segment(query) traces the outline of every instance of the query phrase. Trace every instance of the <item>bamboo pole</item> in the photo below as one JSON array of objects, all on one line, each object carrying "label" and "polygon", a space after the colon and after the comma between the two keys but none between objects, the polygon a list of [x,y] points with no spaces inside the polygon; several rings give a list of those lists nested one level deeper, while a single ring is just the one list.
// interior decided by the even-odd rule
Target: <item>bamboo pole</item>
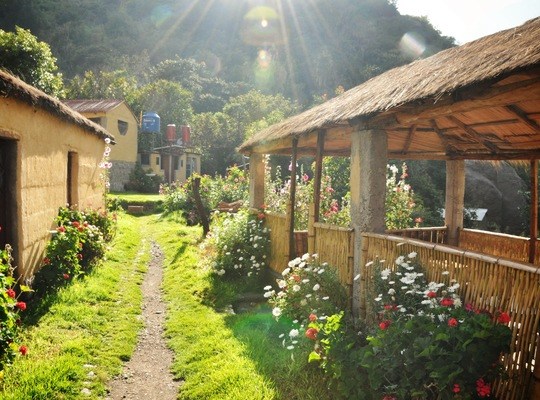
[{"label": "bamboo pole", "polygon": [[322,168],[324,149],[325,131],[319,131],[317,138],[317,150],[315,162],[314,189],[312,203],[309,208],[308,225],[308,252],[312,254],[316,253],[316,231],[314,225],[319,221],[320,209],[320,198],[322,174]]},{"label": "bamboo pole", "polygon": [[294,209],[296,198],[296,170],[298,147],[298,138],[294,137],[292,141],[291,171],[290,182],[290,192],[288,210],[288,224],[289,246],[289,260],[295,259],[296,255],[295,245],[294,228],[295,216]]},{"label": "bamboo pole", "polygon": [[530,229],[529,252],[529,262],[534,263],[535,259],[536,247],[536,243],[538,235],[538,160],[531,160],[530,165],[530,194],[531,192],[530,201]]}]

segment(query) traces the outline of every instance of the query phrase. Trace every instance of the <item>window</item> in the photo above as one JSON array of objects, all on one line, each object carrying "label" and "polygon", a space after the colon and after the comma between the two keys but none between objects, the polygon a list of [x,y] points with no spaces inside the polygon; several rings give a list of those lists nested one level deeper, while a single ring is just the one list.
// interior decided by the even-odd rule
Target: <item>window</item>
[{"label": "window", "polygon": [[150,155],[147,153],[141,153],[140,157],[141,159],[141,164],[144,165],[150,165]]},{"label": "window", "polygon": [[100,117],[97,117],[93,118],[89,118],[91,121],[97,124],[102,125],[101,120],[101,118]]},{"label": "window", "polygon": [[156,159],[156,163],[154,164],[158,165],[161,165],[160,160],[160,156],[157,156]]},{"label": "window", "polygon": [[67,173],[67,183],[66,181],[67,189],[67,203],[71,206],[76,206],[78,203],[78,179],[79,167],[78,154],[74,152],[68,152]]},{"label": "window", "polygon": [[118,130],[121,135],[125,135],[127,134],[128,126],[128,122],[123,121],[119,120],[117,121],[118,129]]}]

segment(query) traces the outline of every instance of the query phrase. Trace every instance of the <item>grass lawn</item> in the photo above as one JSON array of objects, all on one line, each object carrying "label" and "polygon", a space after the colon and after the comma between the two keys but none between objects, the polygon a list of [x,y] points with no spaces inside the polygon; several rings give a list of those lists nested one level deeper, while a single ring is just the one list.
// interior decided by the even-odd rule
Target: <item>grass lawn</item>
[{"label": "grass lawn", "polygon": [[118,233],[106,261],[91,274],[50,296],[38,307],[34,307],[26,317],[27,330],[22,341],[30,350],[27,356],[18,358],[12,367],[6,370],[0,386],[0,399],[104,399],[107,381],[121,372],[122,362],[128,359],[134,350],[137,332],[140,328],[141,295],[140,287],[149,257],[149,243],[155,239],[165,252],[164,297],[168,306],[166,328],[167,341],[175,353],[173,373],[182,382],[179,399],[231,399],[246,400],[269,399],[330,399],[317,366],[307,364],[303,357],[293,360],[290,352],[282,347],[279,334],[288,331],[287,327],[278,325],[266,311],[235,315],[217,311],[209,305],[211,298],[229,299],[230,293],[222,287],[215,287],[203,265],[199,242],[202,231],[197,227],[186,227],[177,216],[161,217],[154,215],[138,217],[120,214]]},{"label": "grass lawn", "polygon": [[159,194],[147,193],[123,192],[114,192],[109,195],[109,197],[115,197],[119,199],[130,203],[151,202],[160,202],[164,200],[164,196]]}]

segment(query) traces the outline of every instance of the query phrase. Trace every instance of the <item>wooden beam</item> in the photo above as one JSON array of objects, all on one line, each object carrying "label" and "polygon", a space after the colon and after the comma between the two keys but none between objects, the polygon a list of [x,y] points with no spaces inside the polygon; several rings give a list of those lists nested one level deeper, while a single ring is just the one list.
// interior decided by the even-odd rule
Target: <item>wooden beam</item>
[{"label": "wooden beam", "polygon": [[432,128],[436,133],[440,139],[444,146],[447,153],[451,151],[456,151],[455,147],[451,145],[448,139],[441,130],[438,126],[436,121],[437,120],[434,119],[430,120],[430,121]]},{"label": "wooden beam", "polygon": [[507,108],[506,109],[515,115],[516,115],[519,120],[524,123],[528,126],[536,133],[540,133],[540,125],[534,120],[529,118],[527,114],[520,108],[516,105],[509,105],[505,107]]},{"label": "wooden beam", "polygon": [[290,180],[290,192],[288,210],[288,223],[289,245],[289,260],[295,259],[296,255],[296,250],[294,233],[295,217],[296,183],[296,174],[297,170],[296,166],[297,162],[297,154],[298,138],[294,137],[292,141],[291,171]]},{"label": "wooden beam", "polygon": [[453,115],[448,115],[447,118],[454,123],[469,135],[470,138],[477,142],[481,144],[493,152],[500,152],[500,149],[495,145],[487,140],[479,134],[475,130],[471,128]]},{"label": "wooden beam", "polygon": [[531,160],[530,165],[530,229],[529,252],[529,262],[534,264],[536,256],[536,243],[538,236],[538,160]]},{"label": "wooden beam", "polygon": [[314,222],[319,222],[320,204],[321,181],[322,179],[322,168],[324,152],[325,138],[325,131],[321,131],[318,133],[317,144],[317,149],[315,162],[314,189],[313,201],[314,203]]},{"label": "wooden beam", "polygon": [[402,154],[406,154],[408,151],[413,140],[417,129],[417,125],[415,124],[414,124],[409,127],[407,138],[402,151]]}]

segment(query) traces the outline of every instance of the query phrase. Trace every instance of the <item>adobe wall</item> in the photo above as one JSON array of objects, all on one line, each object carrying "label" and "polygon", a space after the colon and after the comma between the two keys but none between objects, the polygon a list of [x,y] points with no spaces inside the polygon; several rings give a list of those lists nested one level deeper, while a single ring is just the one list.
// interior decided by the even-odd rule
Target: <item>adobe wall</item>
[{"label": "adobe wall", "polygon": [[105,145],[102,139],[74,124],[66,122],[39,109],[34,108],[25,103],[4,97],[0,102],[0,137],[16,140],[17,146],[17,176],[15,180],[16,202],[16,214],[13,218],[17,234],[17,241],[13,244],[15,257],[18,263],[18,274],[25,277],[31,276],[40,266],[46,244],[50,237],[50,231],[55,228],[54,221],[59,207],[66,205],[68,197],[68,155],[71,151],[75,155],[76,165],[75,172],[77,184],[72,192],[76,199],[80,209],[91,208],[104,208],[104,187],[100,178],[101,169],[97,166],[101,160]]}]

